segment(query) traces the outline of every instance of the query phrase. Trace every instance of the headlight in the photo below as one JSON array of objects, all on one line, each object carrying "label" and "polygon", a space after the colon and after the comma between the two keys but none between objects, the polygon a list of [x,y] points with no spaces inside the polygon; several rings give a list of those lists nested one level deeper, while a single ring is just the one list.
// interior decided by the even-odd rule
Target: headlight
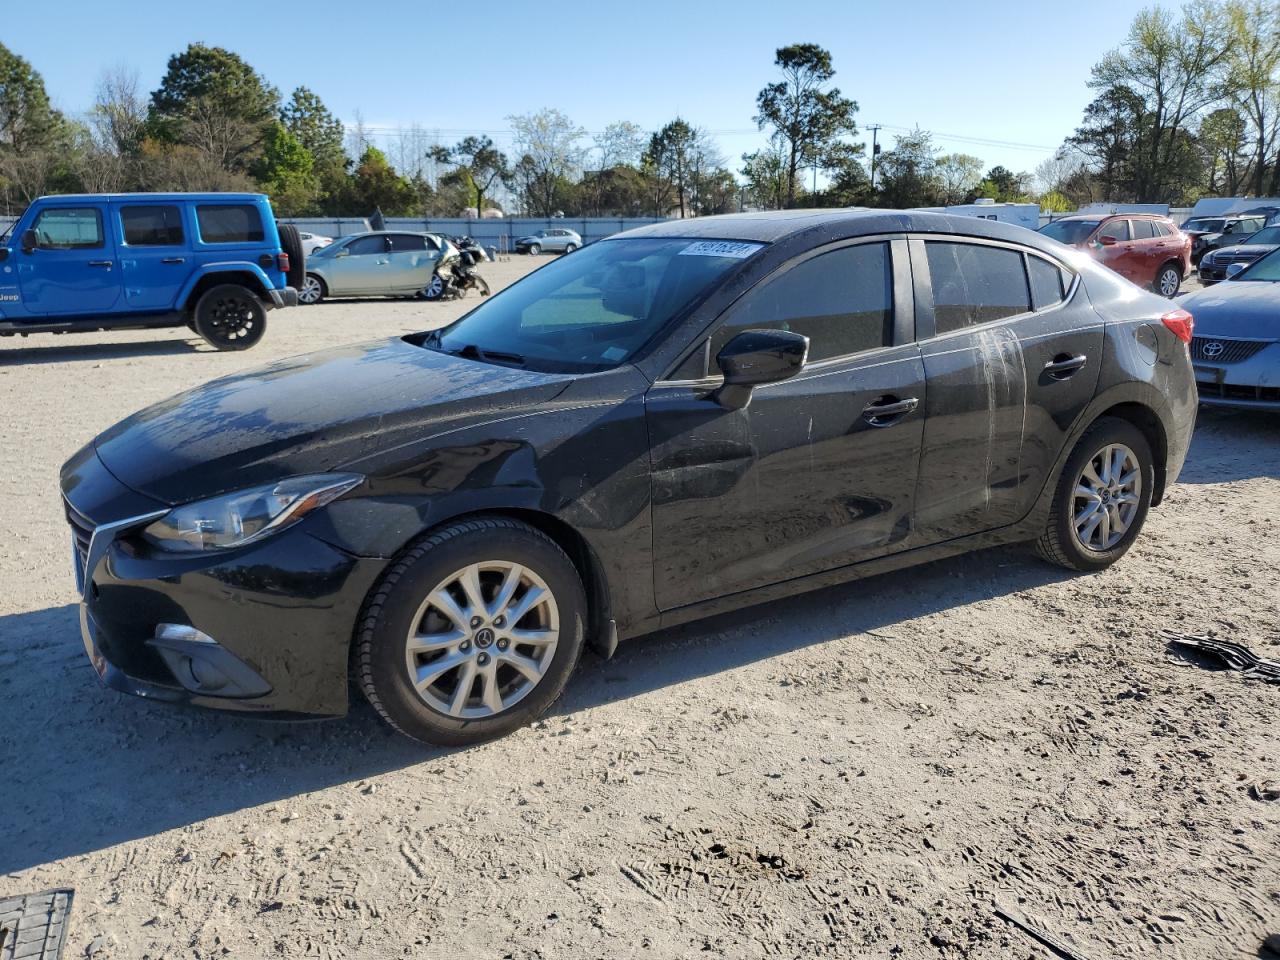
[{"label": "headlight", "polygon": [[354,474],[323,474],[297,477],[177,507],[144,529],[141,536],[150,543],[167,551],[192,553],[236,547],[264,538],[295,523],[308,513],[327,504],[359,484],[365,478]]}]

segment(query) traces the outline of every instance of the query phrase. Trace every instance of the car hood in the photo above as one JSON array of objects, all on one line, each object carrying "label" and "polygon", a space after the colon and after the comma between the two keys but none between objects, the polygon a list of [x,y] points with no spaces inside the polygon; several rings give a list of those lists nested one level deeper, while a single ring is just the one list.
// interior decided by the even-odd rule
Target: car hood
[{"label": "car hood", "polygon": [[1237,244],[1232,246],[1219,247],[1210,254],[1215,260],[1220,258],[1225,260],[1235,253],[1242,253],[1255,254],[1260,257],[1278,248],[1276,244]]},{"label": "car hood", "polygon": [[1193,294],[1178,301],[1178,305],[1192,313],[1194,320],[1194,334],[1198,337],[1248,338],[1253,339],[1280,339],[1280,283],[1260,281],[1231,280]]},{"label": "car hood", "polygon": [[94,441],[100,459],[117,478],[133,489],[174,505],[290,476],[336,470],[371,453],[473,423],[510,417],[552,399],[572,382],[572,376],[525,371],[448,355],[398,340],[352,345],[276,362],[245,373],[216,380],[145,409],[113,426]]}]

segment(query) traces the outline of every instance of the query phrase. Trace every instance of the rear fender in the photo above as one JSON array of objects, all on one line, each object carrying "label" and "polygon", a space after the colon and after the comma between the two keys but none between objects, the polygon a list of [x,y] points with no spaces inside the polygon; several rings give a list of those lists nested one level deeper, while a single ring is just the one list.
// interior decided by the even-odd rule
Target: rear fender
[{"label": "rear fender", "polygon": [[189,308],[195,305],[189,301],[194,290],[209,278],[217,279],[221,275],[227,275],[226,282],[244,284],[244,275],[249,275],[256,284],[255,292],[264,299],[269,300],[269,292],[277,286],[261,266],[252,261],[236,260],[206,263],[197,267],[182,288],[177,299],[177,303]]}]

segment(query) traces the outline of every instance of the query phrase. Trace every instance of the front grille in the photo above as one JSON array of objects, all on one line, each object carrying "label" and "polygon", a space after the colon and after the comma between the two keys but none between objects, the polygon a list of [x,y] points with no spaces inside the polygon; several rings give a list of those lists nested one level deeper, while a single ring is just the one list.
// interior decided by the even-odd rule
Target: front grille
[{"label": "front grille", "polygon": [[[1269,344],[1265,342],[1227,339],[1198,336],[1192,338],[1191,349],[1191,360],[1217,364],[1231,364],[1248,360]],[[1208,346],[1211,344],[1220,345],[1221,350]]]},{"label": "front grille", "polygon": [[82,577],[87,562],[89,546],[94,529],[94,524],[86,517],[75,510],[68,501],[64,500],[64,504],[67,520],[71,528],[79,572]]}]

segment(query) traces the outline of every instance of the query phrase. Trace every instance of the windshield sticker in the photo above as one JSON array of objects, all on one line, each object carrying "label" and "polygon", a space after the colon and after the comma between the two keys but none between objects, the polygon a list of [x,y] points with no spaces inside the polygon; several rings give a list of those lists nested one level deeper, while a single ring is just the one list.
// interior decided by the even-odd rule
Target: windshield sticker
[{"label": "windshield sticker", "polygon": [[680,251],[679,255],[721,257],[737,259],[745,259],[763,247],[765,244],[745,242],[725,241],[700,241],[692,243],[687,247]]},{"label": "windshield sticker", "polygon": [[625,349],[616,346],[612,346],[602,352],[602,359],[609,361],[617,361],[626,357],[627,353]]}]

